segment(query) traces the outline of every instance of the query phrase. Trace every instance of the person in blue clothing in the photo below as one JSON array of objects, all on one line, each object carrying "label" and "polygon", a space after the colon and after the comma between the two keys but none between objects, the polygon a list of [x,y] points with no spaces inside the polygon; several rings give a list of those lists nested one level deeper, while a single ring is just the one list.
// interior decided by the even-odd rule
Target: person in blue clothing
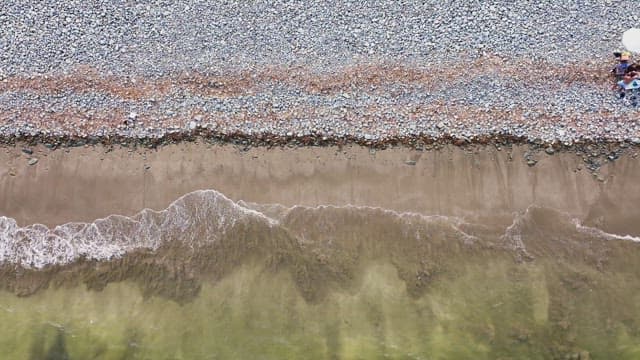
[{"label": "person in blue clothing", "polygon": [[640,90],[640,81],[638,73],[631,71],[624,74],[622,80],[617,82],[615,86],[619,93],[619,98],[624,99],[629,93],[629,99],[633,106],[637,106],[638,94]]},{"label": "person in blue clothing", "polygon": [[612,70],[617,82],[621,81],[627,72],[630,65],[630,61],[631,55],[629,52],[623,52],[621,53],[614,53],[614,57],[615,56],[619,58],[619,62]]}]

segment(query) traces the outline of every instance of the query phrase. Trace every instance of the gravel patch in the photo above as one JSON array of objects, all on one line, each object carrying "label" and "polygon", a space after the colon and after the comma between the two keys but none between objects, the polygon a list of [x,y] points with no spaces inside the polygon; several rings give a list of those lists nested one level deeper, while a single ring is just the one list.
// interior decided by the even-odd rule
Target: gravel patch
[{"label": "gravel patch", "polygon": [[628,7],[606,1],[561,2],[557,1],[430,1],[416,2],[382,1],[224,1],[161,1],[129,2],[125,1],[10,1],[0,9],[0,135],[41,134],[51,135],[157,137],[204,128],[227,134],[336,137],[349,136],[370,141],[411,136],[470,138],[488,135],[503,135],[568,143],[583,139],[628,140],[640,137],[637,108],[611,91],[607,72],[614,63],[611,52],[620,48],[621,32],[638,23],[638,15],[629,14]]},{"label": "gravel patch", "polygon": [[543,58],[557,64],[569,60],[608,59],[612,50],[620,46],[620,33],[638,23],[638,16],[629,12],[628,7],[606,1],[563,2],[559,1],[433,1],[413,2],[383,1],[229,1],[221,2],[193,1],[148,1],[137,3],[125,1],[27,1],[6,2],[0,12],[2,48],[0,64],[6,75],[71,71],[78,65],[91,65],[105,72],[154,75],[194,70],[207,71],[240,67],[251,69],[257,66],[277,64],[302,64],[319,69],[371,58],[390,58],[419,63],[437,62],[464,54],[470,58],[487,51],[516,58]]}]

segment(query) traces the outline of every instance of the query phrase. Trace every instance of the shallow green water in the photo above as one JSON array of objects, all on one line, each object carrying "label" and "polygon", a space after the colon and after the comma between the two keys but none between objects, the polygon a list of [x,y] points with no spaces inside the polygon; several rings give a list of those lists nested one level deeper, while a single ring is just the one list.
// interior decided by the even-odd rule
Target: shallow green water
[{"label": "shallow green water", "polygon": [[[351,207],[286,208],[275,206],[244,208],[214,192],[196,192],[179,199],[164,212],[144,212],[131,218],[121,217],[106,218],[95,225],[72,224],[53,233],[45,228],[15,228],[15,223],[5,219],[5,245],[15,262],[30,258],[35,245],[39,259],[55,265],[35,269],[8,264],[0,265],[0,354],[7,359],[498,359],[640,359],[640,245],[634,238],[617,236],[577,224],[569,215],[534,206],[506,221],[496,218],[475,223],[462,219],[395,212],[377,208]],[[115,244],[127,249],[124,255],[105,259],[71,258],[72,262],[56,263],[60,257],[74,255],[66,239],[79,239],[76,246],[99,252]],[[153,249],[147,244],[158,239],[161,245]]]},{"label": "shallow green water", "polygon": [[640,359],[640,337],[638,331],[640,288],[636,279],[634,288],[619,289],[617,285],[625,282],[625,278],[595,273],[587,269],[578,272],[585,282],[595,286],[558,291],[562,281],[544,264],[516,264],[505,258],[487,263],[461,264],[456,273],[436,280],[424,296],[417,298],[408,297],[405,283],[399,278],[395,268],[388,264],[369,264],[358,288],[332,292],[324,301],[312,305],[301,297],[287,272],[272,272],[260,266],[242,266],[215,285],[205,283],[196,299],[183,305],[160,297],[144,298],[137,286],[128,282],[112,283],[101,291],[89,291],[80,287],[45,290],[26,299],[4,292],[0,297],[0,321],[5,324],[0,331],[0,346],[7,359],[313,359],[337,358],[348,359],[396,358],[433,359],[544,359],[588,352],[591,359]]}]

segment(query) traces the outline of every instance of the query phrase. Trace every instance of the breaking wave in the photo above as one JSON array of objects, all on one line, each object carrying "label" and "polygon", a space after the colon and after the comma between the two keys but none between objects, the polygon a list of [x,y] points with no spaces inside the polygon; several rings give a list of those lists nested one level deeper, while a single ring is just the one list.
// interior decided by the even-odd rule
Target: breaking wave
[{"label": "breaking wave", "polygon": [[70,263],[80,258],[95,260],[108,260],[138,249],[156,250],[169,240],[178,239],[186,246],[194,248],[216,241],[239,222],[250,218],[257,219],[270,226],[274,224],[273,220],[256,211],[239,206],[219,192],[211,190],[201,190],[184,195],[162,211],[146,209],[131,217],[113,215],[88,223],[71,222],[51,229],[39,223],[23,227],[18,226],[14,219],[0,216],[0,263],[12,263],[28,268],[42,268],[48,265],[60,265]]},{"label": "breaking wave", "polygon": [[248,226],[258,232],[264,233],[264,229],[275,229],[283,233],[304,252],[320,247],[328,248],[339,246],[343,250],[351,245],[367,249],[381,256],[393,246],[408,248],[403,253],[411,253],[411,248],[428,245],[429,251],[456,246],[498,249],[512,253],[520,260],[531,260],[538,256],[553,255],[559,246],[580,248],[584,239],[640,241],[637,237],[609,234],[599,229],[584,226],[577,220],[557,211],[531,206],[523,212],[514,215],[511,223],[498,226],[470,222],[466,219],[414,213],[403,213],[375,207],[349,206],[287,207],[277,204],[259,204],[240,201],[236,203],[215,190],[200,190],[182,196],[162,211],[146,209],[132,216],[113,215],[88,223],[72,222],[52,228],[39,224],[20,227],[13,218],[0,217],[0,264],[11,264],[31,269],[41,269],[51,265],[66,265],[82,259],[101,261],[109,261],[138,250],[155,251],[164,246],[178,245],[194,252],[229,236],[236,241],[244,241],[243,237],[251,236],[246,230]]}]

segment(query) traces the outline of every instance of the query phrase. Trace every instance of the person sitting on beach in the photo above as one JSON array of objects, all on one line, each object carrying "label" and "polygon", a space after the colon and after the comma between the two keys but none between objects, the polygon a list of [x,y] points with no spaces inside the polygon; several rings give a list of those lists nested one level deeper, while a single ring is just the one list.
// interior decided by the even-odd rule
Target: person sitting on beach
[{"label": "person sitting on beach", "polygon": [[633,106],[637,106],[637,97],[636,93],[640,87],[640,79],[637,72],[630,72],[623,76],[622,80],[618,81],[614,87],[618,89],[620,99],[624,99],[628,93],[630,94],[629,98]]},{"label": "person sitting on beach", "polygon": [[635,63],[633,64],[632,64],[627,67],[625,75],[630,74],[635,77],[637,78],[640,74],[640,64]]},{"label": "person sitting on beach", "polygon": [[[630,57],[631,57],[629,52],[622,52],[624,53],[620,53],[619,60],[619,64],[616,65],[612,71],[615,77],[617,82],[621,81],[626,73],[629,66]],[[615,53],[616,57],[619,53]]]}]

